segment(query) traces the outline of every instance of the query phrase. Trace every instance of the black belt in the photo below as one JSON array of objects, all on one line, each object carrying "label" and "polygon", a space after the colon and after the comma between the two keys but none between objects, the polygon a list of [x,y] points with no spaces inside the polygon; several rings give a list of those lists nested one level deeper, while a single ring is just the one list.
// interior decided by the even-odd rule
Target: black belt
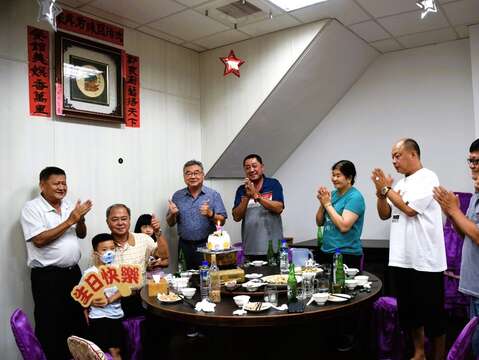
[{"label": "black belt", "polygon": [[43,267],[36,267],[32,268],[32,271],[66,271],[73,271],[79,269],[79,267],[77,264],[72,266],[66,267],[60,267],[52,265]]}]

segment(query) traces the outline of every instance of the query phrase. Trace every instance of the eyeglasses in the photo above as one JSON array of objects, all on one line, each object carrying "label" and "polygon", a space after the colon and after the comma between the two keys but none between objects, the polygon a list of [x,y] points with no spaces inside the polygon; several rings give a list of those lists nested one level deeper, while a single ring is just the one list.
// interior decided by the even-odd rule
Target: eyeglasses
[{"label": "eyeglasses", "polygon": [[196,172],[186,172],[185,171],[184,176],[188,178],[191,177],[197,177],[203,174],[203,173],[199,171],[194,171]]},{"label": "eyeglasses", "polygon": [[468,157],[467,162],[470,166],[478,166],[479,164],[479,158],[469,158]]}]

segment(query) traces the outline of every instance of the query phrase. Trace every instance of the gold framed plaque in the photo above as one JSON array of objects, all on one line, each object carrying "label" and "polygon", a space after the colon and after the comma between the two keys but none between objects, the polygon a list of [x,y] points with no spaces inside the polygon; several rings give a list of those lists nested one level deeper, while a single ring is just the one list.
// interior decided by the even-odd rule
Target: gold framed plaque
[{"label": "gold framed plaque", "polygon": [[121,49],[109,46],[65,33],[57,32],[55,40],[56,59],[56,105],[57,115],[94,120],[123,122],[123,83],[122,64],[123,58]]}]

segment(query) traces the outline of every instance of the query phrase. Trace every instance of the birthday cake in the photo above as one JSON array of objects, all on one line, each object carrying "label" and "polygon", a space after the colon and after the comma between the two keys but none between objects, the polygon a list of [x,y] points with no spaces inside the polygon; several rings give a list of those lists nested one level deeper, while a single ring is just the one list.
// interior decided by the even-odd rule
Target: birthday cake
[{"label": "birthday cake", "polygon": [[222,250],[226,250],[231,248],[231,240],[229,235],[226,231],[222,230],[218,230],[208,236],[207,244],[207,248],[210,250],[216,250],[214,251]]}]

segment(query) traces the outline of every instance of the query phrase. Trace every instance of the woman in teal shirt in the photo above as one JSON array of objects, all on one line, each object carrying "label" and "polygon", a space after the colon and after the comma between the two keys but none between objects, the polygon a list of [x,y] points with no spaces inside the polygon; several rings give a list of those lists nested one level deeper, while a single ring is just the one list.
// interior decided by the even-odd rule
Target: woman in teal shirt
[{"label": "woman in teal shirt", "polygon": [[332,263],[332,258],[336,248],[340,249],[343,256],[344,263],[351,267],[359,268],[362,254],[362,248],[360,239],[364,220],[365,204],[363,196],[353,185],[355,180],[356,172],[355,166],[351,161],[345,160],[340,160],[332,166],[332,175],[331,179],[335,189],[331,193],[326,187],[322,186],[319,189],[317,195],[320,205],[316,215],[316,222],[318,226],[323,226],[323,243],[319,252],[319,259],[320,263]]}]

